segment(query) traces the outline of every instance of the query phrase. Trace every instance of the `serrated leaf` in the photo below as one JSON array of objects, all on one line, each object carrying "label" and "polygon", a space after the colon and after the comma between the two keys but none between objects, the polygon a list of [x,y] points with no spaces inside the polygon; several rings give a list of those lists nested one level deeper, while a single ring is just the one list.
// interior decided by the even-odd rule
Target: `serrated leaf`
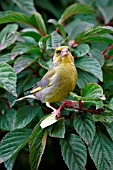
[{"label": "serrated leaf", "polygon": [[113,114],[112,113],[108,113],[104,112],[98,115],[99,114],[93,114],[92,116],[95,122],[109,123],[113,122]]},{"label": "serrated leaf", "polygon": [[60,21],[60,23],[63,23],[66,19],[75,14],[88,13],[94,13],[94,10],[89,6],[85,4],[82,4],[76,3],[74,4],[73,4],[66,9],[62,15]]},{"label": "serrated leaf", "polygon": [[107,107],[112,110],[113,110],[113,98],[112,98],[109,103]]},{"label": "serrated leaf", "polygon": [[7,113],[6,114],[1,116],[0,119],[0,129],[10,131],[14,130],[14,125],[15,121],[16,111],[13,109],[9,109]]},{"label": "serrated leaf", "polygon": [[113,142],[113,122],[110,123],[106,123],[105,126],[107,130],[107,131],[109,134]]},{"label": "serrated leaf", "polygon": [[82,90],[81,94],[82,96],[83,97],[97,99],[101,99],[103,95],[103,90],[101,86],[95,83],[88,83]]},{"label": "serrated leaf", "polygon": [[90,145],[94,138],[95,132],[95,125],[93,120],[90,114],[88,112],[86,115],[86,113],[82,115],[77,115],[74,119],[74,123],[73,121],[74,127],[75,129],[80,136],[85,142],[87,145]]},{"label": "serrated leaf", "polygon": [[76,66],[76,67],[80,68],[80,69],[85,71],[89,73],[94,75],[95,76],[101,81],[103,81],[103,76],[102,72],[101,67],[97,61],[92,58],[88,57],[89,56],[86,56],[78,58],[75,62]]},{"label": "serrated leaf", "polygon": [[110,22],[109,21],[113,18],[113,13],[112,8],[113,10],[113,5],[111,4],[108,6],[97,5],[98,8],[102,15],[104,19],[104,23],[106,24]]},{"label": "serrated leaf", "polygon": [[74,42],[80,43],[78,42],[83,42],[98,41],[112,42],[111,43],[113,42],[113,38],[112,40],[111,37],[102,36],[104,35],[102,34],[113,33],[113,31],[112,27],[108,26],[103,26],[105,27],[99,26],[94,26],[89,28],[88,28],[82,32],[78,34],[74,40],[76,41]]},{"label": "serrated leaf", "polygon": [[64,118],[59,118],[58,120],[53,127],[50,127],[49,132],[49,134],[51,137],[64,138],[65,133],[65,129]]},{"label": "serrated leaf", "polygon": [[94,50],[90,50],[90,52],[92,56],[95,60],[97,60],[101,67],[104,65],[104,59],[105,61],[104,57],[99,49],[92,49]]},{"label": "serrated leaf", "polygon": [[17,78],[15,73],[14,72],[13,68],[9,65],[5,63],[4,64],[0,64],[0,87],[5,89],[6,90],[14,96],[17,96],[16,91],[16,80]]},{"label": "serrated leaf", "polygon": [[31,43],[25,42],[23,43],[19,43],[12,49],[11,54],[11,59],[13,60],[16,56],[21,55],[27,53],[35,54],[39,55],[40,53],[40,49],[37,47],[38,46]]},{"label": "serrated leaf", "polygon": [[12,0],[19,8],[20,9],[25,13],[30,14],[34,14],[32,13],[36,12],[36,9],[35,9],[33,0],[29,0],[25,1],[21,0]]},{"label": "serrated leaf", "polygon": [[1,53],[0,56],[0,64],[6,63],[10,61],[10,56],[11,54],[10,53],[4,54]]},{"label": "serrated leaf", "polygon": [[60,34],[58,34],[55,30],[51,35],[51,36],[48,40],[47,38],[46,47],[47,51],[49,49],[55,49],[59,46],[61,46],[64,40]]},{"label": "serrated leaf", "polygon": [[30,55],[23,55],[21,56],[15,61],[14,66],[14,70],[16,74],[17,74],[22,71],[26,68],[33,64],[39,57],[39,56],[34,55],[36,56]]},{"label": "serrated leaf", "polygon": [[50,61],[44,61],[41,57],[40,59],[39,57],[38,62],[41,66],[47,70],[49,70],[52,66],[52,59],[48,60]]},{"label": "serrated leaf", "polygon": [[12,170],[15,162],[18,155],[18,153],[17,153],[15,154],[11,157],[11,158],[4,162],[4,166],[5,166],[7,170]]},{"label": "serrated leaf", "polygon": [[89,52],[90,49],[88,44],[82,44],[78,46],[75,51],[75,55],[78,57],[81,57],[85,55]]},{"label": "serrated leaf", "polygon": [[77,69],[78,75],[77,84],[80,88],[84,88],[85,85],[90,82],[94,82],[97,83],[98,81],[98,79],[93,75],[87,72],[80,69]]},{"label": "serrated leaf", "polygon": [[29,137],[31,133],[31,130],[29,129],[17,129],[19,130],[15,130],[6,134],[4,138],[2,140],[0,146],[0,161],[3,162],[7,160],[20,150],[20,149],[24,147],[28,141]]},{"label": "serrated leaf", "polygon": [[38,169],[41,159],[45,149],[47,137],[48,132],[47,132],[43,129],[41,128],[40,124],[43,119],[42,117],[42,120],[37,124],[32,133],[30,137],[29,145],[30,149],[30,158],[29,156],[30,160],[30,165],[32,170],[34,170]]},{"label": "serrated leaf", "polygon": [[45,35],[46,31],[46,30],[44,22],[40,14],[39,13],[35,13],[31,16],[29,16],[23,13],[17,12],[12,12],[6,11],[8,12],[0,12],[0,24],[5,23],[14,22],[18,22],[30,25],[31,26],[37,28],[35,29],[39,29],[39,33],[40,31],[43,35],[43,31]]},{"label": "serrated leaf", "polygon": [[18,109],[20,110],[17,110],[17,113],[15,117],[14,128],[15,129],[19,129],[24,127],[32,121],[37,114],[41,114],[39,113],[40,109],[39,105],[37,105],[31,106],[27,105],[25,106],[24,106]]},{"label": "serrated leaf", "polygon": [[69,170],[73,170],[78,169],[76,170],[81,170],[85,169],[87,155],[86,154],[86,148],[83,142],[79,137],[80,136],[74,135],[76,134],[72,134],[70,135],[65,139],[61,139],[60,143],[61,145],[61,150],[63,158],[67,165],[69,169]]},{"label": "serrated leaf", "polygon": [[112,169],[113,165],[113,151],[112,153],[113,147],[113,143],[106,135],[101,132],[99,132],[95,134],[95,137],[93,141],[89,147],[89,153],[91,157],[94,162],[97,169],[98,170],[105,170],[110,169],[108,170]]}]

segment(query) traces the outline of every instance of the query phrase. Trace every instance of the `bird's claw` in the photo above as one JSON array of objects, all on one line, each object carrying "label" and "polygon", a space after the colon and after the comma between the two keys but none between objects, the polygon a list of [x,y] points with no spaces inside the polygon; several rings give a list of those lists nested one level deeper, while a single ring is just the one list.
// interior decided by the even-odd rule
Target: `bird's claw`
[{"label": "bird's claw", "polygon": [[60,116],[60,111],[59,110],[55,110],[51,113],[54,114],[56,119],[58,119]]}]

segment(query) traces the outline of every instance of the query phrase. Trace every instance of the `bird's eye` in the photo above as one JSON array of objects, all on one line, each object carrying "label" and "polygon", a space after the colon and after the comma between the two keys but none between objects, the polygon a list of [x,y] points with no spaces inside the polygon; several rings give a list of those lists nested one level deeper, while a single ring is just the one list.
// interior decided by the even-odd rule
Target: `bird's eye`
[{"label": "bird's eye", "polygon": [[59,54],[61,53],[61,50],[56,50],[56,53]]}]

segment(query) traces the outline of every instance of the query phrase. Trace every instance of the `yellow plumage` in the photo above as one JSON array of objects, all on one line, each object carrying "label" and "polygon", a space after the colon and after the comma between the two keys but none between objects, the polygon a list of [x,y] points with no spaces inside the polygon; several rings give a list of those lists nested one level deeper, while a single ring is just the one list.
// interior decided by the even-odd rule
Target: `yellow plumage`
[{"label": "yellow plumage", "polygon": [[32,92],[31,90],[31,95],[26,96],[23,98],[27,98],[30,96],[38,100],[41,100],[42,102],[46,102],[46,105],[52,109],[53,109],[55,114],[57,115],[57,113],[56,109],[49,105],[51,104],[48,103],[58,102],[64,99],[68,96],[70,92],[74,90],[76,83],[77,77],[77,73],[76,68],[74,64],[74,59],[70,52],[68,47],[66,46],[63,46],[56,48],[53,58],[53,66],[43,77],[39,82],[34,85]]}]

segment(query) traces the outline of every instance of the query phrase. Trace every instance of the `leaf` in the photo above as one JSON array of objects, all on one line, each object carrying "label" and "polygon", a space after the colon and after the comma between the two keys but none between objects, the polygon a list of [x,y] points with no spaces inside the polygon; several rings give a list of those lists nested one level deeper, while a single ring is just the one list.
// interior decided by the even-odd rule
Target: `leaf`
[{"label": "leaf", "polygon": [[48,39],[47,40],[46,47],[47,51],[49,49],[56,49],[57,47],[62,45],[64,40],[63,40],[62,36],[55,31],[50,35],[52,36]]},{"label": "leaf", "polygon": [[98,62],[92,58],[91,58],[87,56],[83,56],[85,57],[80,57],[75,61],[76,67],[81,69],[82,70],[86,71],[91,74],[92,74],[97,77],[100,81],[103,81],[103,77],[101,68]]},{"label": "leaf", "polygon": [[99,115],[97,114],[93,114],[92,116],[95,122],[109,123],[113,122],[113,114],[112,113],[108,113],[104,112]]},{"label": "leaf", "polygon": [[71,16],[76,14],[87,13],[94,13],[94,10],[89,6],[85,4],[82,4],[76,3],[71,5],[63,12],[63,13],[60,20],[61,25],[65,20]]},{"label": "leaf", "polygon": [[109,103],[108,106],[109,109],[113,110],[113,98],[112,97]]},{"label": "leaf", "polygon": [[85,55],[89,52],[90,49],[88,44],[82,44],[78,46],[75,51],[75,55],[78,57],[81,57]]},{"label": "leaf", "polygon": [[85,142],[87,145],[90,145],[94,138],[95,132],[95,125],[93,120],[91,116],[91,114],[87,113],[88,114],[84,113],[86,114],[80,115],[75,116],[73,124],[74,124],[74,127],[77,132],[80,136]]},{"label": "leaf", "polygon": [[82,89],[81,94],[81,96],[79,96],[76,94],[72,92],[70,94],[74,99],[79,101],[82,100],[82,102],[87,103],[89,103],[96,106],[96,109],[101,108],[103,107],[103,103],[102,101],[106,99],[103,93],[103,90],[101,86],[97,84],[93,83],[89,83]]},{"label": "leaf", "polygon": [[13,166],[15,162],[18,155],[18,153],[15,154],[10,158],[8,160],[4,162],[4,164],[7,170],[12,170],[13,168]]},{"label": "leaf", "polygon": [[15,130],[6,134],[4,138],[2,140],[0,146],[0,161],[3,162],[9,159],[10,158],[22,148],[25,146],[28,141],[29,137],[31,133],[31,130],[29,129],[17,129],[19,130]]},{"label": "leaf", "polygon": [[52,59],[48,60],[50,61],[44,61],[41,57],[40,59],[39,57],[38,62],[41,66],[47,70],[49,70],[52,66]]},{"label": "leaf", "polygon": [[35,56],[31,55],[23,55],[21,56],[15,61],[14,66],[14,70],[16,74],[20,73],[22,71],[26,68],[33,64],[39,57],[40,56],[33,55]]},{"label": "leaf", "polygon": [[113,13],[112,8],[113,10],[113,5],[111,4],[108,6],[97,5],[98,9],[101,13],[103,17],[105,22],[104,21],[105,24],[109,23],[109,22],[113,17]]},{"label": "leaf", "polygon": [[95,83],[88,83],[82,90],[81,94],[82,96],[83,97],[97,99],[102,99],[103,95],[103,90],[101,86]]},{"label": "leaf", "polygon": [[86,154],[86,148],[83,142],[78,136],[74,134],[70,134],[66,139],[61,139],[60,143],[61,145],[61,150],[63,158],[67,165],[70,170],[75,170],[75,169],[79,170],[83,170],[86,164],[87,155]]},{"label": "leaf", "polygon": [[0,56],[0,64],[2,64],[6,63],[10,61],[10,56],[11,54],[10,53],[4,54],[1,53]]},{"label": "leaf", "polygon": [[16,75],[13,70],[13,68],[9,65],[5,63],[4,64],[0,64],[0,87],[5,89],[6,90],[14,96],[17,96],[16,91],[16,79],[17,79]]},{"label": "leaf", "polygon": [[6,114],[1,116],[0,121],[0,129],[10,131],[14,130],[14,125],[15,121],[16,111],[13,109],[9,109],[7,113]]},{"label": "leaf", "polygon": [[14,128],[15,129],[19,129],[24,127],[30,123],[32,121],[36,115],[40,114],[39,110],[40,112],[40,106],[37,104],[32,106],[27,105],[22,107],[17,110],[17,113],[15,117]]},{"label": "leaf", "polygon": [[93,75],[89,73],[78,68],[77,70],[78,74],[77,84],[79,87],[80,88],[84,88],[85,85],[90,82],[94,82],[97,83],[98,81],[98,79]]},{"label": "leaf", "polygon": [[96,60],[97,60],[101,67],[104,65],[104,59],[105,61],[104,57],[99,49],[92,49],[94,50],[90,50],[90,53],[93,59],[94,58]]},{"label": "leaf", "polygon": [[25,42],[23,43],[19,43],[12,49],[11,54],[11,59],[13,60],[16,56],[21,55],[27,53],[35,54],[39,55],[40,53],[40,49],[37,47],[38,46],[31,43]]},{"label": "leaf", "polygon": [[99,26],[95,26],[88,28],[80,33],[75,37],[74,41],[78,43],[81,42],[79,43],[83,42],[98,41],[113,42],[113,38],[112,40],[110,37],[103,36],[103,34],[112,33],[113,33],[113,31],[112,27],[108,26],[103,26],[105,27]]},{"label": "leaf", "polygon": [[43,20],[40,14],[36,12],[31,16],[29,16],[23,13],[17,12],[12,12],[6,11],[8,12],[0,12],[0,24],[5,23],[14,22],[18,22],[26,24],[31,26],[37,29],[39,29],[39,32],[43,33],[42,34],[46,33],[46,28]]},{"label": "leaf", "polygon": [[69,24],[65,26],[65,28],[66,32],[70,35],[70,39],[73,39],[79,34],[88,28],[94,26],[92,23],[87,22],[83,21],[78,21],[77,23],[77,20],[72,21],[70,24]]},{"label": "leaf", "polygon": [[113,151],[112,153],[113,147],[113,143],[106,135],[101,132],[98,132],[98,134],[97,132],[93,141],[89,147],[89,153],[91,157],[94,162],[97,169],[98,170],[103,170],[112,169],[113,165]]},{"label": "leaf", "polygon": [[55,126],[50,127],[49,132],[49,134],[51,137],[64,138],[65,133],[65,129],[64,118],[59,118],[58,121],[53,125]]},{"label": "leaf", "polygon": [[25,1],[21,0],[12,0],[19,8],[20,9],[25,13],[30,14],[34,14],[32,13],[36,12],[36,9],[35,9],[33,0],[29,0]]},{"label": "leaf", "polygon": [[[29,144],[30,150],[30,154],[29,156],[31,169],[34,170],[38,169],[41,159],[45,149],[46,144],[47,136],[48,133],[43,129],[42,129],[40,125],[41,121],[36,125],[36,126],[33,131],[30,137]],[[43,121],[43,118],[42,119]]]},{"label": "leaf", "polygon": [[110,123],[106,123],[105,126],[107,130],[107,131],[109,134],[113,142],[113,122]]},{"label": "leaf", "polygon": [[3,29],[0,33],[0,43],[4,37],[9,33],[15,34],[18,28],[18,25],[16,24],[8,24],[7,26],[3,28]]}]

